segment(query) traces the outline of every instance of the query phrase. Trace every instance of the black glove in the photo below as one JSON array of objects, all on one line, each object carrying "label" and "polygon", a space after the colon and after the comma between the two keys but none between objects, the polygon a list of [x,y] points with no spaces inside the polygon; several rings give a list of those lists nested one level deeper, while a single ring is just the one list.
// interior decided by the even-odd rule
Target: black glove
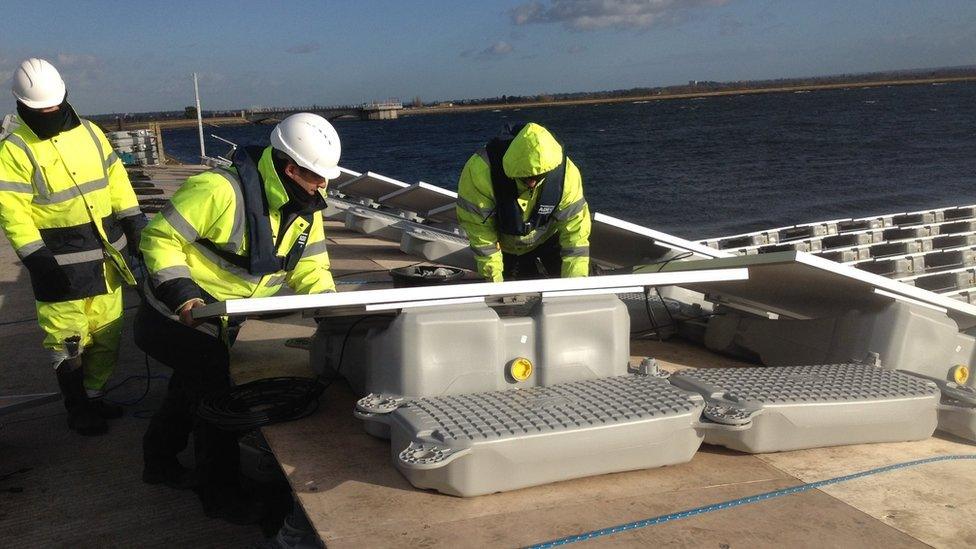
[{"label": "black glove", "polygon": [[122,228],[127,240],[127,248],[131,256],[135,258],[141,257],[139,246],[141,238],[141,232],[148,222],[145,214],[140,214],[129,216],[119,219]]},{"label": "black glove", "polygon": [[175,313],[179,313],[179,307],[192,299],[203,299],[203,291],[197,283],[189,278],[176,278],[168,280],[153,288],[153,294]]},{"label": "black glove", "polygon": [[45,246],[23,258],[22,261],[29,272],[35,297],[39,301],[45,302],[64,301],[71,290],[71,283],[65,272],[57,262],[50,249]]}]

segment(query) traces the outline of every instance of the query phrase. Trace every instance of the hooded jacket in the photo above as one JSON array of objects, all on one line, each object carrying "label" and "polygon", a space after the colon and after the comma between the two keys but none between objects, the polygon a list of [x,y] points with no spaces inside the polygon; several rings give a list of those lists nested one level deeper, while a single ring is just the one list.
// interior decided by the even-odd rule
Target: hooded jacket
[{"label": "hooded jacket", "polygon": [[[457,214],[460,224],[467,234],[480,274],[490,281],[503,281],[503,252],[520,256],[530,252],[553,237],[558,237],[562,256],[561,277],[587,276],[589,269],[589,238],[591,227],[589,210],[583,194],[581,175],[572,160],[566,156],[562,196],[546,223],[523,235],[506,234],[500,231],[497,216],[498,206],[492,184],[491,165],[487,148],[482,148],[469,159],[462,170],[458,187]],[[505,176],[516,180],[517,205],[526,221],[532,216],[545,185],[551,183],[545,179],[530,190],[519,179],[546,174],[563,162],[563,148],[545,128],[530,122],[518,132],[502,157],[502,166]]]}]

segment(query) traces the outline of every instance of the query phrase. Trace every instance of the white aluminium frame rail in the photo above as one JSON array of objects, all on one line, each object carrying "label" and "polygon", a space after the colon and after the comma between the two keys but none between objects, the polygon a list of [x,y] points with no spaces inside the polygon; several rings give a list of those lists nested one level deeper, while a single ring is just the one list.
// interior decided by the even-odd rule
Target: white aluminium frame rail
[{"label": "white aluminium frame rail", "polygon": [[748,269],[742,268],[642,274],[616,275],[588,277],[464,284],[358,291],[304,295],[229,300],[210,304],[193,310],[193,317],[198,319],[224,315],[240,315],[319,310],[325,315],[328,309],[391,310],[401,309],[410,304],[432,306],[472,301],[492,297],[549,294],[556,292],[575,292],[600,290],[604,293],[630,292],[636,287],[647,287],[708,282],[748,280]]}]

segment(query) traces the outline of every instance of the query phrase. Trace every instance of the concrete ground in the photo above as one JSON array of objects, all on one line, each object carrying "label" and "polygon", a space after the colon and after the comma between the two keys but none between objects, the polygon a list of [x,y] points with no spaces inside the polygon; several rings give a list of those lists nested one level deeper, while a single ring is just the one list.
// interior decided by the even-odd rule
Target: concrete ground
[{"label": "concrete ground", "polygon": [[[255,547],[265,540],[258,526],[244,527],[205,517],[194,493],[141,483],[141,439],[152,411],[160,404],[165,388],[165,380],[154,378],[144,399],[126,408],[125,418],[111,422],[109,434],[99,437],[82,437],[67,430],[64,407],[60,401],[0,417],[0,547]],[[58,391],[53,370],[46,364],[40,345],[43,336],[34,319],[34,304],[26,271],[20,265],[5,238],[0,245],[0,395]],[[145,358],[132,341],[131,323],[135,310],[127,310],[125,329],[117,372],[110,384],[132,375],[145,375]],[[139,399],[145,389],[145,379],[133,380],[109,395],[113,398],[126,401]],[[153,375],[166,375],[168,369],[150,360]],[[138,303],[136,294],[125,295],[127,307]]]}]

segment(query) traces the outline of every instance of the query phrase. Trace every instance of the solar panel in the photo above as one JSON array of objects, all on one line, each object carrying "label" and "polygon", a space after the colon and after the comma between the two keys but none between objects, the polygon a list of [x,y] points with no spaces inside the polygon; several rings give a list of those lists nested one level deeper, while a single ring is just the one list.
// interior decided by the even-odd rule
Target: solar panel
[{"label": "solar panel", "polygon": [[714,270],[748,268],[750,280],[734,284],[718,281],[698,282],[678,285],[706,294],[713,300],[738,304],[800,319],[833,316],[855,309],[883,306],[894,300],[904,301],[947,313],[963,330],[976,326],[976,306],[919,288],[802,252],[779,252],[774,253],[693,261],[674,262],[663,266],[651,266],[635,269],[635,272],[688,272],[699,269]]},{"label": "solar panel", "polygon": [[430,210],[423,216],[429,221],[458,224],[459,223],[456,212],[456,206],[453,201],[450,203]]},{"label": "solar panel", "polygon": [[406,183],[378,174],[371,172],[367,172],[334,187],[340,192],[344,194],[374,200],[398,190],[409,187]]},{"label": "solar panel", "polygon": [[340,174],[337,178],[329,180],[329,185],[334,188],[338,186],[346,183],[362,175],[360,172],[356,172],[339,166]]},{"label": "solar panel", "polygon": [[670,252],[692,252],[695,256],[712,258],[731,256],[731,254],[671,235],[631,223],[600,213],[594,213],[590,241],[591,258],[600,262],[620,267],[632,266],[661,260]]},{"label": "solar panel", "polygon": [[493,283],[478,283],[315,294],[229,300],[210,304],[193,310],[193,318],[205,318],[222,315],[241,315],[299,311],[314,311],[325,316],[331,311],[344,313],[354,308],[365,312],[367,305],[373,310],[383,309],[377,306],[394,304],[389,309],[401,308],[403,303],[428,301],[431,305],[467,298],[483,298],[522,295],[539,295],[543,293],[601,289],[608,293],[616,293],[624,289],[630,292],[635,285],[642,287],[692,284],[707,281],[747,280],[748,274],[747,269],[730,269],[716,270],[699,270],[684,272],[673,272],[517,281]]},{"label": "solar panel", "polygon": [[453,205],[457,198],[457,193],[423,182],[419,182],[408,187],[396,190],[377,199],[382,205],[417,213],[422,215],[432,210],[448,205]]}]

